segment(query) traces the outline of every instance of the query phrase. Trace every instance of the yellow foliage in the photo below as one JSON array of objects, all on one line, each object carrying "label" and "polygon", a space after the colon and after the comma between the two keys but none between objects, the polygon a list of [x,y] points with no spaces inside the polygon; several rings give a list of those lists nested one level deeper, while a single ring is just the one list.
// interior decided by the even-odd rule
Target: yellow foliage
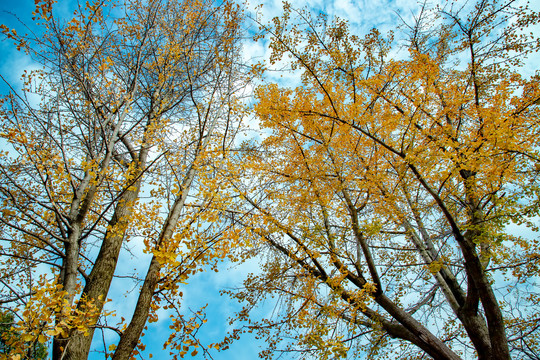
[{"label": "yellow foliage", "polygon": [[[376,29],[363,37],[351,33],[345,20],[312,16],[308,10],[296,10],[286,3],[283,15],[260,28],[271,34],[270,66],[284,60],[301,78],[301,84],[264,83],[256,88],[254,111],[264,135],[262,141],[246,145],[224,179],[229,181],[237,199],[227,208],[241,220],[229,234],[246,239],[267,257],[260,273],[247,278],[244,289],[230,294],[253,307],[268,297],[280,297],[275,317],[247,327],[267,339],[271,354],[286,336],[295,339],[282,350],[312,351],[319,358],[354,356],[416,358],[426,356],[457,359],[462,346],[471,346],[478,354],[490,351],[507,360],[522,336],[506,336],[506,322],[521,317],[520,306],[532,317],[533,303],[498,297],[499,285],[516,294],[520,292],[500,280],[501,273],[515,267],[511,260],[540,250],[533,241],[517,241],[508,234],[507,224],[539,215],[538,163],[540,159],[540,119],[538,76],[524,73],[520,61],[540,48],[537,36],[522,29],[539,24],[539,14],[525,7],[509,9],[510,1],[480,1],[470,7],[449,6],[424,10],[407,33],[406,53],[394,58],[398,47]],[[515,279],[534,287],[531,273],[513,271]],[[431,339],[419,345],[408,334],[427,334]],[[371,333],[373,342],[356,337],[354,333]],[[536,344],[538,335],[530,335],[526,344]],[[532,268],[518,260],[520,269]],[[243,311],[237,318],[246,319]]]}]

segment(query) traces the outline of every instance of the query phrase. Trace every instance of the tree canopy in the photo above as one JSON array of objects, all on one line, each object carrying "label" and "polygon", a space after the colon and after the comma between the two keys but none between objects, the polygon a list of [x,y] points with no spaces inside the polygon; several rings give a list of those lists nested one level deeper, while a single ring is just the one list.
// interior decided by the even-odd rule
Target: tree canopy
[{"label": "tree canopy", "polygon": [[[14,88],[0,100],[0,202],[0,305],[10,317],[10,328],[2,328],[2,347],[12,359],[31,357],[37,345],[50,343],[52,359],[87,359],[96,333],[114,332],[119,340],[102,349],[104,358],[134,359],[144,350],[143,333],[163,312],[170,315],[168,334],[161,342],[173,358],[225,349],[244,333],[254,332],[266,342],[261,357],[337,358],[464,359],[539,359],[540,353],[538,268],[540,264],[539,239],[520,235],[516,225],[538,232],[540,155],[540,74],[525,67],[526,60],[540,49],[540,39],[530,30],[540,22],[540,15],[514,0],[480,0],[474,3],[447,2],[431,8],[425,3],[415,18],[386,36],[376,29],[356,35],[346,20],[313,14],[285,3],[283,13],[268,24],[260,23],[261,37],[272,51],[268,64],[255,64],[248,73],[242,63],[243,8],[231,1],[167,0],[97,0],[79,4],[70,19],[59,18],[52,0],[36,0],[33,32],[25,33],[1,25],[2,34],[41,67],[22,75],[23,89]],[[181,288],[195,272],[218,268],[223,259],[235,263],[256,258],[261,266],[246,278],[242,288],[224,291],[245,307],[230,320],[237,327],[224,339],[201,340],[196,333],[206,319],[202,310],[186,315]],[[129,319],[116,319],[107,306],[115,280],[133,284],[137,297]],[[301,78],[297,86],[265,80],[265,71],[280,62]],[[129,252],[138,245],[149,256],[141,276],[125,273],[120,261],[141,262]],[[240,143],[237,134],[249,128],[249,115],[258,120],[260,135]],[[276,306],[271,315],[258,320],[251,312],[267,300]],[[252,102],[240,98],[251,88],[250,76],[259,76]]]},{"label": "tree canopy", "polygon": [[481,1],[461,6],[452,2],[435,9],[426,8],[405,31],[406,39],[396,44],[375,29],[363,37],[350,32],[346,20],[321,18],[285,5],[285,14],[262,28],[269,33],[273,62],[288,60],[293,71],[301,74],[301,83],[296,89],[273,83],[257,87],[255,111],[265,135],[263,142],[245,145],[239,168],[227,175],[239,195],[235,208],[238,228],[267,254],[260,273],[253,274],[234,296],[248,304],[238,319],[245,319],[250,309],[271,295],[280,298],[276,317],[246,327],[267,338],[270,348],[266,355],[284,351],[299,351],[302,357],[327,358],[343,357],[420,359],[429,356],[436,359],[476,358],[481,359],[537,358],[539,353],[537,304],[540,299],[536,279],[539,262],[539,239],[527,239],[508,229],[510,224],[526,224],[533,227],[538,215],[539,135],[539,74],[525,75],[522,67],[524,58],[538,50],[540,40],[525,29],[539,22],[538,15],[512,1]]},{"label": "tree canopy", "polygon": [[[26,343],[53,341],[53,359],[87,359],[95,329],[117,332],[120,341],[106,349],[104,355],[117,359],[133,358],[145,345],[139,340],[147,323],[157,320],[156,310],[164,308],[172,310],[171,337],[162,341],[176,356],[199,344],[188,329],[199,325],[199,316],[185,318],[180,312],[181,296],[179,285],[193,273],[225,256],[214,237],[218,222],[199,228],[216,216],[208,208],[215,188],[200,183],[210,162],[217,162],[228,149],[237,130],[240,112],[234,111],[236,95],[243,85],[238,58],[241,12],[239,7],[230,2],[172,1],[90,1],[77,7],[71,19],[56,19],[54,1],[37,1],[34,15],[37,31],[23,35],[3,25],[4,35],[43,68],[23,74],[24,88],[20,91],[14,90],[1,100],[2,139],[6,145],[0,160],[0,199],[3,211],[0,223],[2,265],[0,277],[3,305],[15,310],[14,333],[24,333],[25,342],[12,347],[11,357],[27,356]],[[131,282],[139,288],[138,300],[129,321],[111,319],[114,312],[104,310],[113,277]],[[134,241],[142,245],[152,259],[142,277],[115,273],[122,249],[128,252]],[[7,345],[17,339],[6,339]]]}]

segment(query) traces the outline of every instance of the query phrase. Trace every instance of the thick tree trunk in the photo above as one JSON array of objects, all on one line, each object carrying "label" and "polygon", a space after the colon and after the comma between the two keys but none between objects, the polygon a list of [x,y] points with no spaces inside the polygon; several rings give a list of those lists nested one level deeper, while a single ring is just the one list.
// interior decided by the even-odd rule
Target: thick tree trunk
[{"label": "thick tree trunk", "polygon": [[[68,239],[65,244],[65,254],[62,266],[61,280],[63,288],[67,293],[66,298],[68,305],[72,305],[77,284],[79,249],[79,245],[78,241],[80,236],[80,232],[81,224],[78,222],[71,225],[71,230]],[[70,342],[70,338],[65,338],[59,335],[53,338],[53,359],[60,359],[64,351]],[[57,325],[61,320],[62,314],[58,313],[56,321]]]},{"label": "thick tree trunk", "polygon": [[484,309],[487,321],[492,353],[491,359],[496,360],[509,360],[510,356],[508,344],[508,340],[506,335],[504,321],[498,302],[484,271],[479,257],[476,253],[474,246],[467,238],[460,244],[465,260],[465,265],[469,280],[473,282],[473,286],[470,286],[470,289],[475,289]]},{"label": "thick tree trunk", "polygon": [[[85,177],[76,190],[71,204],[70,217],[71,220],[69,236],[65,244],[65,255],[62,268],[62,282],[63,288],[67,293],[67,299],[70,307],[73,303],[76,289],[79,261],[80,239],[84,222],[89,211],[94,201],[97,191],[101,173],[108,168],[112,158],[114,147],[121,124],[126,114],[126,110],[124,110],[107,143],[107,150],[100,165],[98,174],[94,177],[90,172],[86,172]],[[64,338],[60,335],[54,337],[53,342],[53,360],[62,359],[66,358],[65,352],[75,350],[72,337]],[[61,320],[61,314],[56,320],[57,325]]]},{"label": "thick tree trunk", "polygon": [[[90,300],[101,314],[111,284],[118,260],[119,255],[125,235],[125,231],[128,225],[133,212],[133,206],[138,196],[140,189],[140,181],[137,181],[134,190],[127,190],[119,200],[111,221],[109,223],[109,229],[106,233],[94,265],[90,273],[83,291],[83,296]],[[78,360],[87,359],[92,341],[95,328],[91,327],[87,336],[80,333],[75,333],[71,336],[70,343],[63,356],[64,360]],[[82,301],[77,308],[86,306]]]},{"label": "thick tree trunk", "polygon": [[461,170],[459,174],[463,177],[467,201],[470,223],[470,229],[465,232],[465,234],[457,239],[464,257],[469,286],[466,305],[471,303],[471,297],[476,303],[478,298],[482,304],[487,321],[490,342],[492,354],[491,359],[496,360],[511,360],[504,321],[500,307],[483,266],[482,262],[479,255],[476,250],[476,244],[482,244],[482,237],[485,231],[483,227],[485,217],[477,199],[475,178],[476,174],[471,171]]}]

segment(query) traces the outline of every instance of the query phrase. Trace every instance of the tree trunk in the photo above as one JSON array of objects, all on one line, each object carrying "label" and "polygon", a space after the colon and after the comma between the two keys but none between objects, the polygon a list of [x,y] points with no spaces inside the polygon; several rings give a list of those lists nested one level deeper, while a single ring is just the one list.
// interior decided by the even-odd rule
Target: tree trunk
[{"label": "tree trunk", "polygon": [[[83,295],[95,306],[99,313],[101,313],[109,290],[118,260],[119,255],[125,235],[126,230],[133,212],[133,206],[138,197],[140,189],[140,181],[137,181],[134,190],[127,190],[119,200],[108,228],[113,230],[107,230],[98,255],[83,290]],[[72,334],[69,347],[66,350],[63,359],[68,360],[72,360],[87,359],[89,352],[95,328],[90,326],[88,336],[77,332]],[[84,303],[80,301],[78,308],[85,307]]]},{"label": "tree trunk", "polygon": [[[139,296],[133,316],[128,326],[121,337],[112,359],[115,360],[127,360],[135,348],[145,325],[149,314],[154,292],[158,284],[159,278],[159,273],[162,267],[155,255],[153,255],[147,273],[145,280],[139,294]],[[187,197],[196,172],[194,163],[186,175],[181,188],[181,192],[177,197],[162,230],[156,248],[158,249],[162,244],[170,239],[176,226]]]}]

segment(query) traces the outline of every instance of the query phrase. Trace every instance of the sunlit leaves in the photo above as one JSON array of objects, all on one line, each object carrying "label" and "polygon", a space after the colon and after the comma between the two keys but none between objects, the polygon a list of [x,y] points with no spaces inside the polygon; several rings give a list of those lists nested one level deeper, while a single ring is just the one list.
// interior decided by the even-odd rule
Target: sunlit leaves
[{"label": "sunlit leaves", "polygon": [[[70,306],[65,292],[59,284],[48,282],[44,276],[38,282],[24,308],[20,309],[20,314],[12,326],[10,331],[11,337],[4,336],[3,341],[11,351],[8,356],[13,357],[19,355],[24,357],[28,350],[36,341],[42,344],[46,343],[50,338],[62,334],[66,335],[74,330],[87,335],[90,327],[95,325],[99,312],[92,302],[82,299],[78,301],[85,304],[77,309],[76,305]],[[55,323],[54,320],[60,313],[63,314],[61,321]],[[18,313],[19,309],[13,309]]]},{"label": "sunlit leaves", "polygon": [[[250,304],[237,318],[243,320],[248,310],[267,296],[278,296],[276,316],[249,327],[268,339],[269,352],[294,350],[317,357],[342,356],[347,348],[350,356],[391,357],[420,358],[414,348],[394,339],[410,341],[431,356],[452,359],[475,352],[488,359],[509,358],[504,319],[520,318],[518,307],[530,312],[527,303],[497,300],[499,285],[493,285],[502,270],[513,269],[518,256],[536,259],[538,248],[535,242],[514,237],[506,230],[509,223],[527,221],[538,209],[537,174],[539,136],[537,80],[518,68],[524,56],[538,50],[538,39],[519,35],[515,23],[530,25],[538,22],[538,14],[507,2],[481,1],[467,9],[458,10],[451,4],[432,10],[425,7],[406,35],[408,55],[388,56],[400,52],[395,44],[376,30],[361,38],[350,33],[347,23],[339,19],[331,21],[285,5],[283,15],[262,28],[270,34],[271,65],[283,60],[301,75],[302,85],[293,89],[277,84],[265,84],[256,89],[255,112],[266,135],[259,145],[245,150],[235,173],[241,180],[234,181],[239,200],[234,207],[241,217],[238,226],[252,232],[259,248],[269,250],[262,274],[248,278],[243,289],[233,296]],[[401,332],[405,329],[434,335],[425,347]],[[534,282],[523,273],[514,272],[512,281]],[[371,334],[370,343],[354,333]],[[505,290],[520,292],[511,285],[503,283]],[[435,350],[427,350],[438,341],[445,342]],[[526,343],[534,342],[538,334],[531,334]],[[518,267],[523,270],[529,267],[522,261]]]}]

